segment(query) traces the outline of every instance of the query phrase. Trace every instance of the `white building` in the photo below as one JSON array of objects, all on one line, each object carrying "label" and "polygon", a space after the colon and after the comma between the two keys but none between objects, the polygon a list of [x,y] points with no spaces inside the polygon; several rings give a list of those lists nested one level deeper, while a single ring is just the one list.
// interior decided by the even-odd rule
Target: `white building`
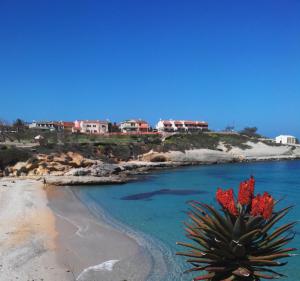
[{"label": "white building", "polygon": [[28,126],[30,130],[31,129],[48,130],[52,131],[59,130],[63,130],[63,125],[58,122],[50,121],[34,121]]},{"label": "white building", "polygon": [[77,120],[74,122],[74,126],[72,130],[73,132],[89,134],[103,134],[108,133],[108,123],[107,121],[93,120]]},{"label": "white building", "polygon": [[285,144],[296,144],[297,142],[297,141],[296,137],[289,135],[279,135],[281,136],[277,136],[275,140],[276,140],[276,143]]},{"label": "white building", "polygon": [[199,121],[181,120],[161,120],[156,124],[156,129],[160,132],[192,132],[207,131],[208,129],[208,123],[203,121]]}]

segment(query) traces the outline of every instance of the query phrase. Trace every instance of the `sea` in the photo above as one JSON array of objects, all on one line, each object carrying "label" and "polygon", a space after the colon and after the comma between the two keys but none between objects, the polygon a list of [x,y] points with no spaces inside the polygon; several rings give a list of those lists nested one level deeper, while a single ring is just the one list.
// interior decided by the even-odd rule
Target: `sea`
[{"label": "sea", "polygon": [[[177,241],[188,241],[185,235],[183,223],[188,220],[187,215],[189,208],[187,203],[192,199],[216,206],[215,194],[217,187],[228,188],[233,188],[237,194],[239,183],[253,175],[256,180],[256,193],[268,192],[276,199],[282,199],[276,207],[278,209],[294,204],[293,210],[278,225],[300,219],[300,160],[293,161],[283,161],[240,163],[194,166],[158,171],[142,176],[138,180],[124,184],[88,187],[81,187],[73,189],[77,196],[97,215],[103,218],[114,227],[134,238],[144,249],[150,253],[152,262],[152,268],[148,281],[190,281],[196,275],[192,273],[184,274],[183,271],[191,267],[182,256],[175,256],[176,252],[185,250],[180,246],[176,245]],[[289,281],[295,281],[300,280],[300,256],[294,256],[287,259],[288,263],[285,267],[277,267],[277,271],[288,276],[280,280]],[[300,248],[300,224],[294,228],[295,238],[288,246]]]}]

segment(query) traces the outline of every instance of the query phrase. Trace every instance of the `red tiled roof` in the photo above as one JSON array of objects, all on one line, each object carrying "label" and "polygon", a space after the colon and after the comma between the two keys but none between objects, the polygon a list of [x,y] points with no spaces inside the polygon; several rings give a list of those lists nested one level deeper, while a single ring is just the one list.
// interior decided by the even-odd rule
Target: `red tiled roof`
[{"label": "red tiled roof", "polygon": [[148,123],[143,123],[138,127],[143,128],[149,128],[149,127]]},{"label": "red tiled roof", "polygon": [[63,126],[66,127],[74,127],[74,123],[72,122],[62,122]]}]

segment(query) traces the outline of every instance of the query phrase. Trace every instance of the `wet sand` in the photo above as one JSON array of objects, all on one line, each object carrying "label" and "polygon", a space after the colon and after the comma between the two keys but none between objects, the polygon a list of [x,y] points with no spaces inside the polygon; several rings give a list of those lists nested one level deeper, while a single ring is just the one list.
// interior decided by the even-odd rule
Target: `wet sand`
[{"label": "wet sand", "polygon": [[136,241],[124,234],[108,225],[98,217],[97,218],[89,211],[87,207],[80,202],[68,187],[51,187],[47,189],[48,205],[54,214],[58,233],[56,239],[58,262],[69,269],[75,280],[82,281],[141,281],[146,280],[151,268],[151,262],[149,254],[143,248],[138,245]]}]

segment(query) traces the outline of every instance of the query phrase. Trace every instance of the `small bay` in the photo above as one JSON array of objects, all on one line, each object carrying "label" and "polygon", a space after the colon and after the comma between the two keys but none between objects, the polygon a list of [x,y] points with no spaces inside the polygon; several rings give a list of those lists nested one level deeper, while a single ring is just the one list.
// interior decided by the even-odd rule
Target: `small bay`
[{"label": "small bay", "polygon": [[[86,205],[95,205],[120,227],[124,226],[137,236],[141,236],[148,243],[146,250],[154,252],[158,250],[162,252],[169,273],[160,280],[155,279],[156,273],[148,279],[152,281],[186,281],[192,279],[192,275],[181,273],[189,267],[184,263],[184,258],[175,256],[176,251],[182,251],[180,247],[176,245],[176,241],[185,241],[183,223],[187,218],[186,212],[188,208],[187,202],[192,199],[215,205],[215,194],[217,187],[227,188],[232,187],[237,192],[240,181],[247,179],[250,175],[254,175],[256,179],[256,192],[268,192],[277,199],[284,198],[279,207],[284,207],[290,205],[295,205],[294,209],[278,226],[288,221],[299,220],[300,216],[300,160],[293,161],[264,162],[250,163],[226,164],[188,167],[177,169],[160,171],[143,177],[138,181],[120,185],[116,185],[74,188],[76,193]],[[297,256],[289,259],[288,265],[277,270],[282,273],[289,276],[280,280],[289,281],[300,280],[300,257]],[[289,245],[300,248],[300,225],[295,226],[296,235],[294,241]],[[160,271],[160,266],[155,261],[154,255],[153,271]]]}]

